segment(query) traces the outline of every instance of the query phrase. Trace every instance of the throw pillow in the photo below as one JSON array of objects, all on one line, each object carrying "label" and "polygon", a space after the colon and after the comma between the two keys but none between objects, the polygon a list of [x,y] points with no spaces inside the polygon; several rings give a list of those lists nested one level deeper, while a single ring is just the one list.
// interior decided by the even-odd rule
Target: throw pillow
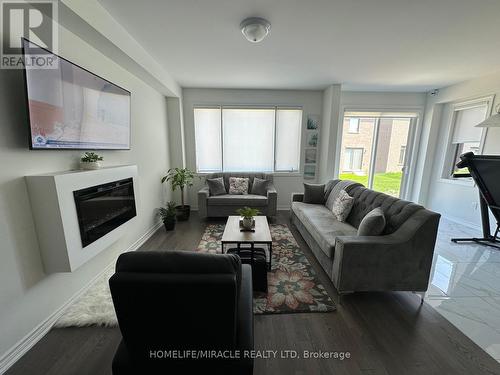
[{"label": "throw pillow", "polygon": [[384,213],[380,207],[379,207],[372,210],[364,216],[358,228],[357,234],[360,236],[376,236],[380,235],[383,231],[385,227],[386,223],[386,219],[385,218]]},{"label": "throw pillow", "polygon": [[354,198],[349,195],[345,190],[341,190],[333,205],[332,211],[337,220],[341,222],[345,222],[354,204]]},{"label": "throw pillow", "polygon": [[229,180],[229,194],[234,195],[248,195],[249,178],[244,178],[230,177]]},{"label": "throw pillow", "polygon": [[223,177],[218,177],[220,178],[207,179],[206,181],[208,185],[209,189],[209,192],[210,196],[214,196],[227,194],[226,193]]},{"label": "throw pillow", "polygon": [[333,186],[329,195],[326,201],[325,205],[329,210],[333,210],[333,206],[335,201],[338,197],[341,191],[351,187],[352,186],[357,185],[361,186],[361,184],[348,180],[337,180],[338,182]]},{"label": "throw pillow", "polygon": [[[328,198],[329,198],[330,194],[337,183],[341,181],[339,180],[329,180],[325,185],[324,197],[324,201],[327,202]],[[326,203],[325,204],[326,206]],[[330,209],[331,211],[331,208]]]},{"label": "throw pillow", "polygon": [[323,204],[324,202],[324,195],[325,185],[323,184],[314,184],[304,183],[304,196],[303,201],[304,203],[317,204]]},{"label": "throw pillow", "polygon": [[258,195],[266,196],[267,192],[268,186],[270,182],[269,180],[262,179],[255,177],[252,184],[251,194]]}]

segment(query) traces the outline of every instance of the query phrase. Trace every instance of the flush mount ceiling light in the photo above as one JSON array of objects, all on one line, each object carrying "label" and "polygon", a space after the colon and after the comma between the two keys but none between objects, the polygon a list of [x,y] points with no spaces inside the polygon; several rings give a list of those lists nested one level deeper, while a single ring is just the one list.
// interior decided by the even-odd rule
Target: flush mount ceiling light
[{"label": "flush mount ceiling light", "polygon": [[257,43],[263,40],[268,34],[270,30],[271,26],[270,22],[262,18],[258,17],[251,17],[242,21],[240,25],[240,29],[247,40],[253,43]]}]

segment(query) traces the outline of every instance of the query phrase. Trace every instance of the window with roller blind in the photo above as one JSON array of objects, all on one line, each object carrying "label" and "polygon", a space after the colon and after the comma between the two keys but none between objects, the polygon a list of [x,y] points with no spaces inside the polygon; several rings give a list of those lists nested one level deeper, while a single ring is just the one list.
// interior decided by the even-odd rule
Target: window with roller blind
[{"label": "window with roller blind", "polygon": [[222,171],[245,172],[298,172],[300,163],[300,155],[302,110],[297,108],[283,108],[279,107],[257,108],[215,107],[211,108],[197,107],[194,110],[195,136],[197,172],[201,173]]},{"label": "window with roller blind", "polygon": [[446,167],[447,171],[444,172],[449,176],[452,176],[456,173],[468,173],[467,169],[463,171],[456,167],[456,165],[460,159],[460,155],[471,151],[478,155],[481,151],[481,147],[483,138],[483,129],[474,126],[486,119],[489,108],[488,101],[484,101],[468,105],[456,105],[453,114],[453,124],[451,140],[451,144],[449,148],[450,155],[448,159],[452,163]]},{"label": "window with roller blind", "polygon": [[198,171],[207,172],[216,172],[222,170],[222,151],[221,153],[222,142],[221,115],[220,108],[194,108],[195,137],[196,161]]}]

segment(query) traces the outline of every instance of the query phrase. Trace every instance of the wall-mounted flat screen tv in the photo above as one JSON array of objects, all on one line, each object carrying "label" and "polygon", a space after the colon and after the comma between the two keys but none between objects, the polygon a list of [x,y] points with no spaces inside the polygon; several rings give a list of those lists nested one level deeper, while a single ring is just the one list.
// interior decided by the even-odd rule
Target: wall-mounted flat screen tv
[{"label": "wall-mounted flat screen tv", "polygon": [[26,63],[24,71],[25,77],[30,129],[30,149],[130,149],[130,92],[51,52],[23,38],[23,47],[25,62],[33,61],[36,56],[49,54],[54,57],[55,67],[40,67]]}]

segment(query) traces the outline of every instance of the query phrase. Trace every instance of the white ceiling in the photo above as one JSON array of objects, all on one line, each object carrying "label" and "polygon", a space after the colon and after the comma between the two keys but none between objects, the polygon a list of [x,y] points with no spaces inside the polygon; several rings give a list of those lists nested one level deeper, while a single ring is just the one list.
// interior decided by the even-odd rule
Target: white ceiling
[{"label": "white ceiling", "polygon": [[[342,83],[344,88],[352,90],[427,91],[500,70],[500,0],[163,0],[99,0],[114,18],[184,87],[307,89],[323,88],[332,83]],[[252,44],[245,40],[239,29],[239,23],[248,16],[259,16],[268,19],[272,25],[270,35],[260,44]]]}]

